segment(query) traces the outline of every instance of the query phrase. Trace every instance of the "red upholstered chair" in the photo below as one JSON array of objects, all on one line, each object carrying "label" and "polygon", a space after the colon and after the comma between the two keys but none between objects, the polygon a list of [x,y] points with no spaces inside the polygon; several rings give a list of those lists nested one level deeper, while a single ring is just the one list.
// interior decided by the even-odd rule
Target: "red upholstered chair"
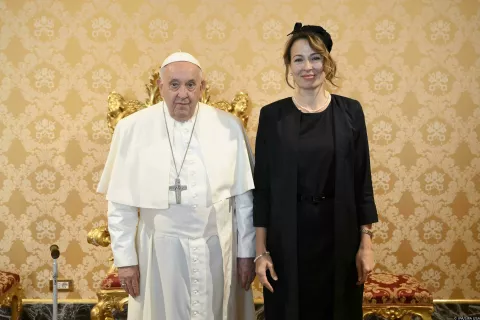
[{"label": "red upholstered chair", "polygon": [[23,293],[20,284],[20,275],[0,270],[0,307],[7,307],[11,309],[12,320],[16,320],[20,319],[22,304]]},{"label": "red upholstered chair", "polygon": [[390,320],[405,319],[411,319],[414,315],[419,316],[424,320],[431,320],[433,309],[433,299],[432,294],[413,277],[405,274],[397,275],[385,273],[373,273],[368,278],[366,282],[363,297],[363,314],[364,318],[369,315],[374,314],[378,315]]}]

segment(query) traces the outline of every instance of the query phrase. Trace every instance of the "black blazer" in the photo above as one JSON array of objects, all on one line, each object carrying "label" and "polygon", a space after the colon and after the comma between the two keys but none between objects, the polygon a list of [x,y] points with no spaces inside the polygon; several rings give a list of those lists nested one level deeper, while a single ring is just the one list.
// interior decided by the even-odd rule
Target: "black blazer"
[{"label": "black blazer", "polygon": [[[286,275],[288,290],[284,307],[285,319],[295,319],[298,315],[297,260],[297,229],[296,218],[297,196],[297,160],[300,123],[300,114],[289,97],[266,106],[261,110],[256,141],[254,180],[255,184],[253,216],[255,227],[267,227],[267,248],[271,254],[278,276]],[[378,221],[372,186],[368,141],[364,113],[358,101],[348,98],[332,94],[332,105],[334,118],[335,170],[335,211],[334,215],[335,263],[335,301],[335,319],[346,319],[349,315],[341,316],[345,311],[345,303],[351,305],[360,303],[360,312],[361,307],[363,288],[355,285],[357,278],[355,258],[360,242],[359,226]],[[351,295],[352,301],[347,303]]]}]

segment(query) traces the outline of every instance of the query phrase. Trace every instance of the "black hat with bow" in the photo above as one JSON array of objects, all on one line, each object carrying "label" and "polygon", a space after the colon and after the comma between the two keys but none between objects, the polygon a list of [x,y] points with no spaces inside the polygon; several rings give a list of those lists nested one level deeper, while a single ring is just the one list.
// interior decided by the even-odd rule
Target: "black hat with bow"
[{"label": "black hat with bow", "polygon": [[325,45],[325,46],[329,53],[332,49],[333,43],[332,39],[330,35],[324,28],[320,26],[308,25],[303,26],[301,22],[296,22],[293,31],[288,34],[287,36],[289,35],[293,35],[299,33],[312,33],[318,36],[322,41]]}]

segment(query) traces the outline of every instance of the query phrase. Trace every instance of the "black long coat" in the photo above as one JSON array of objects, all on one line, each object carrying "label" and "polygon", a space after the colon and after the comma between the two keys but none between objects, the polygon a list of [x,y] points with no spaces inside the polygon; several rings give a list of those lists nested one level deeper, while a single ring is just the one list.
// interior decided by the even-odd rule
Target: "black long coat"
[{"label": "black long coat", "polygon": [[[254,198],[254,227],[265,227],[267,231],[266,245],[271,254],[276,272],[279,278],[276,290],[269,298],[273,305],[269,310],[275,310],[275,317],[267,320],[298,320],[298,314],[297,231],[296,211],[297,207],[297,160],[300,123],[300,114],[289,97],[266,106],[261,110],[256,142],[254,179],[255,183]],[[334,292],[334,311],[336,320],[350,320],[361,319],[361,309],[363,286],[356,286],[357,276],[355,258],[359,247],[361,235],[359,231],[359,226],[378,222],[372,187],[368,141],[364,113],[359,102],[342,96],[332,95],[331,107],[333,107],[334,123],[335,164],[334,255],[335,259]]]}]

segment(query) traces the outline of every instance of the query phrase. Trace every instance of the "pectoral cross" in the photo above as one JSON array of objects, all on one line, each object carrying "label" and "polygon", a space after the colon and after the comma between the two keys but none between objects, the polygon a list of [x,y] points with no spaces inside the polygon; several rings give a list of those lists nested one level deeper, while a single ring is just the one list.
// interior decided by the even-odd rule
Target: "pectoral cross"
[{"label": "pectoral cross", "polygon": [[175,179],[175,184],[171,186],[169,186],[169,190],[175,192],[176,199],[176,203],[179,204],[181,203],[181,192],[188,189],[186,185],[181,185],[180,179],[178,178]]}]

